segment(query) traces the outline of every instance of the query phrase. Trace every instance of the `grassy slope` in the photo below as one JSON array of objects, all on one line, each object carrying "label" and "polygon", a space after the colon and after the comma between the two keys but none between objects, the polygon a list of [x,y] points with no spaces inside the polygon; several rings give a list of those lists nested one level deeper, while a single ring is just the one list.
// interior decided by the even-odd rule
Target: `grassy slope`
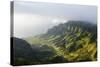
[{"label": "grassy slope", "polygon": [[49,35],[48,33],[46,36],[46,34],[43,36],[37,36],[30,38],[32,37],[25,39],[32,45],[36,45],[38,44],[40,46],[46,45],[46,46],[50,47],[50,49],[52,48],[51,52],[52,51],[56,54],[50,58],[52,58],[52,59],[56,56],[60,56],[64,58],[68,61],[70,62],[83,61],[93,61],[97,60],[97,55],[96,57],[97,51],[97,46],[96,37],[93,35],[96,35],[96,31],[93,30],[93,31],[85,26],[85,28],[83,25],[83,29],[81,25],[81,27],[76,24],[76,26],[73,24],[66,24],[69,25],[65,27],[64,26],[63,31],[65,28],[65,31],[63,33],[55,35],[55,34],[54,32],[54,36],[51,32],[54,30],[55,33],[58,28],[58,30],[57,32],[62,31],[62,30],[59,30],[60,29],[58,25],[58,27],[55,27],[55,31],[53,28],[50,33],[52,34]]}]

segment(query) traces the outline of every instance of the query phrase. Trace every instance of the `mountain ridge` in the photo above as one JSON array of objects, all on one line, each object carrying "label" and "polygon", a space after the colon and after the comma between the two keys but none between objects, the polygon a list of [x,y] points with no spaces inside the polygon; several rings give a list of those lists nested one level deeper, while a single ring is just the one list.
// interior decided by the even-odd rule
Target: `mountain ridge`
[{"label": "mountain ridge", "polygon": [[[31,59],[22,61],[19,60],[18,62],[22,62],[20,63],[21,65],[26,64],[39,64],[56,63],[60,63],[73,62],[90,61],[96,61],[97,59],[97,28],[96,24],[92,24],[87,22],[81,21],[68,21],[68,22],[61,24],[60,24],[49,29],[48,29],[47,33],[39,35],[33,37],[25,38],[22,40],[20,41],[24,41],[27,42],[30,47],[31,47],[31,51],[27,52],[31,54],[30,55],[30,56],[27,57],[31,57]],[[22,44],[18,44],[20,45],[19,47],[20,49]],[[23,49],[21,50],[25,50],[24,47],[22,47]],[[25,63],[21,63],[23,62],[27,62]],[[17,44],[16,41],[15,44]],[[25,51],[26,53],[27,51],[27,50]],[[26,59],[25,57],[24,59]]]}]

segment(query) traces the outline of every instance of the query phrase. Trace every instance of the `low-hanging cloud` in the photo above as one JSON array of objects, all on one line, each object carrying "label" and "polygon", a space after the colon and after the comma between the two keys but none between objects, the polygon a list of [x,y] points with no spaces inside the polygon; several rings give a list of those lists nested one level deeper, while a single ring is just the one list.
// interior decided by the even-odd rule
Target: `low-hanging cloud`
[{"label": "low-hanging cloud", "polygon": [[14,36],[19,37],[24,37],[33,36],[39,34],[44,33],[49,29],[47,28],[51,28],[51,27],[56,25],[60,23],[62,23],[69,20],[79,20],[86,21],[96,24],[97,20],[97,8],[96,6],[92,6],[78,5],[71,5],[59,4],[49,3],[45,3],[29,2],[18,2],[18,1],[16,2],[15,0],[14,5]]}]

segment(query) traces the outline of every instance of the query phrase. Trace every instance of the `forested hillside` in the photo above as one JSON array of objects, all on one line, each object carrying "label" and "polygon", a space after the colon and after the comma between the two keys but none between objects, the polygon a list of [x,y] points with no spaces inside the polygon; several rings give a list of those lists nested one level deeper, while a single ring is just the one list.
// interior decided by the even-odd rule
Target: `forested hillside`
[{"label": "forested hillside", "polygon": [[[31,47],[33,52],[31,52],[31,56],[30,54],[32,60],[27,63],[34,64],[38,64],[55,63],[71,62],[88,61],[96,61],[97,59],[97,28],[96,24],[92,24],[88,22],[80,21],[68,21],[68,22],[61,24],[58,25],[53,27],[53,28],[48,29],[47,33],[39,35],[32,37],[24,38],[24,40],[25,40],[29,43]],[[37,59],[38,60],[34,60],[35,56]],[[27,52],[26,50],[25,52]]]},{"label": "forested hillside", "polygon": [[57,25],[59,26],[55,26],[47,31],[47,33],[42,35],[33,37],[34,38],[29,38],[28,42],[32,44],[39,43],[43,45],[47,45],[53,47],[55,49],[57,56],[61,56],[67,60],[70,61],[83,61],[96,60],[96,55],[97,47],[96,49],[97,43],[97,28],[96,24],[92,24],[88,22],[80,21],[67,21],[69,22],[62,24]]}]

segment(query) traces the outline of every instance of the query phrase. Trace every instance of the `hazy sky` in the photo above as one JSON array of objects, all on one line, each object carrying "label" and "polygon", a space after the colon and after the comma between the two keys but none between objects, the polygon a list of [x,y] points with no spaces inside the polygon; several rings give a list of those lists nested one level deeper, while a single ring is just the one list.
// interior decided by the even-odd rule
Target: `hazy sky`
[{"label": "hazy sky", "polygon": [[97,19],[97,10],[96,6],[90,6],[74,5],[58,4],[48,3],[44,3],[28,2],[21,2],[15,1],[14,4],[14,36],[17,37],[27,37],[37,35],[43,33],[45,33],[48,29],[49,28],[50,28],[61,23],[64,23],[68,21],[69,20],[80,20],[87,21],[92,23],[96,23]]}]

